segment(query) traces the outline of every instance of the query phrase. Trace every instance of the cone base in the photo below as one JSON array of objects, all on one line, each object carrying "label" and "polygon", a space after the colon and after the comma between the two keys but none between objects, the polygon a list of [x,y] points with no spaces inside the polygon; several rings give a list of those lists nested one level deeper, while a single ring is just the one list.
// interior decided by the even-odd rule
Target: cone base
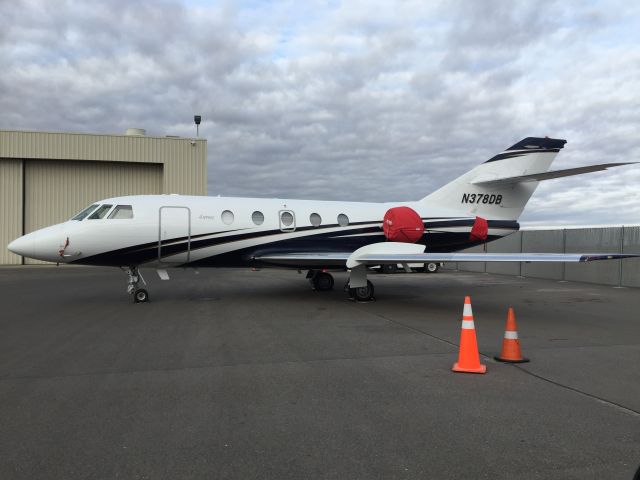
[{"label": "cone base", "polygon": [[452,371],[456,372],[469,373],[473,373],[482,374],[486,373],[486,366],[481,364],[479,368],[476,369],[472,368],[468,368],[460,367],[458,363],[457,362],[452,366]]},{"label": "cone base", "polygon": [[526,363],[530,361],[528,358],[514,359],[510,359],[504,358],[497,356],[493,358],[497,361],[505,363]]}]

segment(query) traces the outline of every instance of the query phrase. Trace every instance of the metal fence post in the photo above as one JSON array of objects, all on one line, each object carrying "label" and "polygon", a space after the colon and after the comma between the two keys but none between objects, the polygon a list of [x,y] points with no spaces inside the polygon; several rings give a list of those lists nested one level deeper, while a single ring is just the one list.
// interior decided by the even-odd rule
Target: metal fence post
[{"label": "metal fence post", "polygon": [[[562,250],[563,254],[566,254],[566,229],[562,229]],[[562,264],[562,281],[566,281],[566,264],[564,261]]]},{"label": "metal fence post", "polygon": [[[623,224],[620,228],[620,238],[619,253],[622,254],[624,253],[624,244],[625,228]],[[618,287],[622,287],[623,264],[623,260],[618,260]]]},{"label": "metal fence post", "polygon": [[[485,254],[486,254],[488,250],[487,246],[487,242],[485,241],[483,245],[483,249]],[[485,260],[484,265],[484,271],[483,273],[487,274],[487,263]]]},{"label": "metal fence post", "polygon": [[[523,253],[523,242],[524,232],[522,231],[520,231],[520,242],[519,253]],[[523,262],[519,262],[519,277],[523,277]]]}]

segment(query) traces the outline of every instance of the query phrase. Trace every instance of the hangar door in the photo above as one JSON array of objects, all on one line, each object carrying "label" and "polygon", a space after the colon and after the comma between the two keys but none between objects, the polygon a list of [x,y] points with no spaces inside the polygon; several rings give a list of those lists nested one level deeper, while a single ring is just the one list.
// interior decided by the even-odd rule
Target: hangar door
[{"label": "hangar door", "polygon": [[[26,160],[25,169],[25,229],[27,233],[50,225],[68,220],[74,214],[90,204],[102,199],[116,196],[142,194],[162,194],[162,164],[119,162],[71,161],[59,160]],[[25,263],[46,263],[37,260],[25,259]]]},{"label": "hangar door", "polygon": [[22,161],[18,159],[0,159],[0,264],[19,264],[21,261],[21,257],[10,252],[6,247],[10,242],[18,237],[22,234]]}]

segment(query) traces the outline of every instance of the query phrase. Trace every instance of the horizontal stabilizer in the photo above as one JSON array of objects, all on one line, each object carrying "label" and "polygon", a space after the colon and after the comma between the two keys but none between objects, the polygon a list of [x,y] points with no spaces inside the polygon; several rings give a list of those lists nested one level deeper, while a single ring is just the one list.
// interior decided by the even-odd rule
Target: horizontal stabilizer
[{"label": "horizontal stabilizer", "polygon": [[533,182],[553,179],[593,172],[605,170],[612,167],[634,164],[639,162],[626,162],[622,163],[611,163],[594,165],[560,170],[550,171],[526,175],[505,177],[501,178],[485,179],[479,178],[470,182],[472,185],[492,186],[505,185],[528,182]]}]

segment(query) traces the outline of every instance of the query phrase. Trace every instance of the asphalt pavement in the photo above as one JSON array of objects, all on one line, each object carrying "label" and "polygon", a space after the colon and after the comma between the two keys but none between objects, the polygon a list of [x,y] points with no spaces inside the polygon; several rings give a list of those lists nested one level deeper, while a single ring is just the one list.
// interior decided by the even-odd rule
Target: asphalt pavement
[{"label": "asphalt pavement", "polygon": [[[126,275],[115,268],[26,266],[0,268],[0,478],[5,479],[432,479],[631,479],[640,464],[640,290],[492,275],[445,271],[435,274],[370,275],[376,287],[376,302],[350,302],[342,290],[347,274],[337,273],[335,291],[313,292],[303,276],[294,271],[207,270],[170,272],[172,280],[162,282],[153,271],[144,271],[152,302],[135,305],[125,291]],[[454,373],[464,296],[471,295],[480,352],[488,373],[484,375]],[[499,351],[508,307],[515,309],[523,352],[532,362],[515,366],[492,360]]]}]

